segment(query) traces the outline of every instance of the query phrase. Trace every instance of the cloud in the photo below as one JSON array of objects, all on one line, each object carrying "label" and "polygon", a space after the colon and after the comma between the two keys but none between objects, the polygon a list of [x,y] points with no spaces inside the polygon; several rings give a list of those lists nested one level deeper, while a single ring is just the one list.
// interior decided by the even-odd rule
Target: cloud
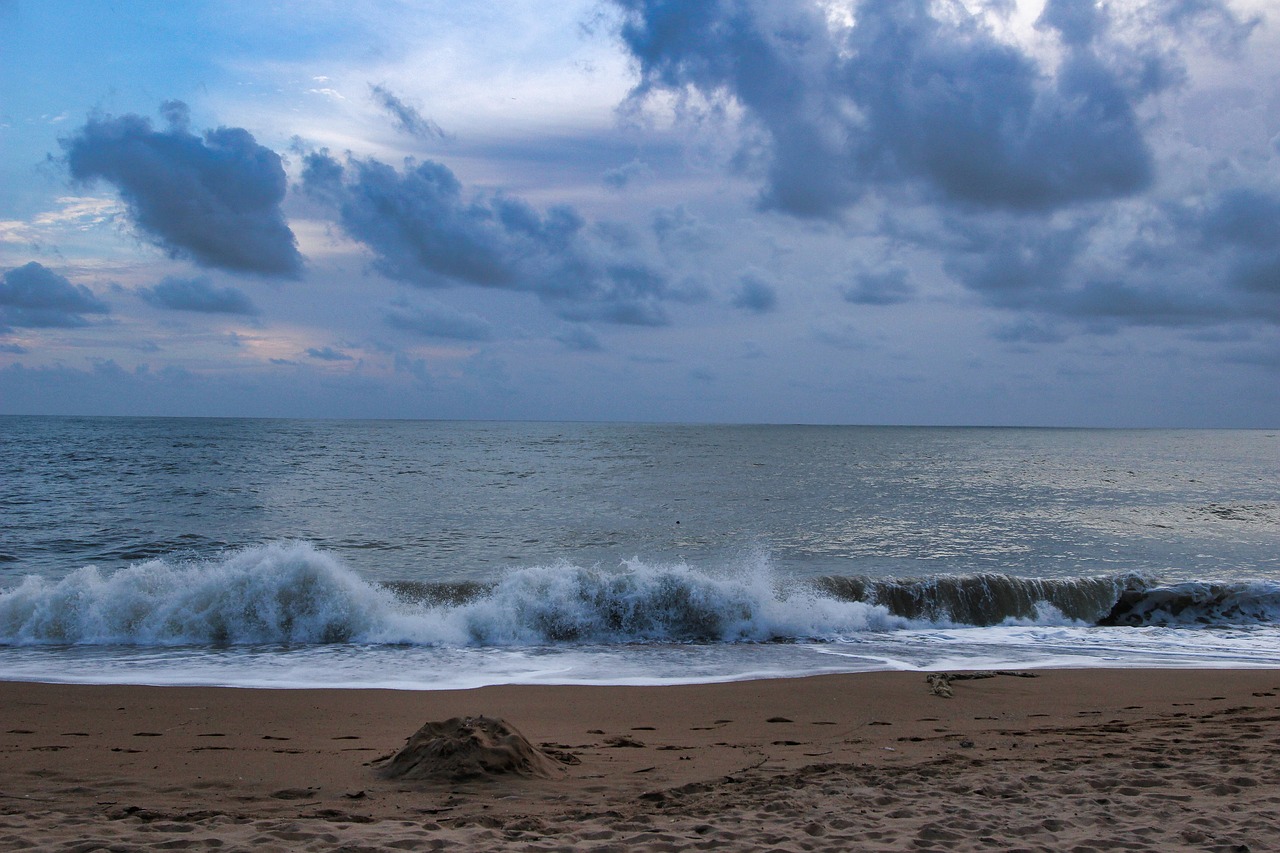
[{"label": "cloud", "polygon": [[842,294],[845,301],[855,304],[881,306],[893,305],[907,302],[913,297],[915,290],[909,282],[907,270],[901,267],[893,267],[879,272],[862,272],[857,274],[853,285],[843,290]]},{"label": "cloud", "polygon": [[632,160],[616,168],[608,170],[602,175],[602,180],[606,187],[619,192],[635,181],[652,175],[652,170],[648,164],[637,158]]},{"label": "cloud", "polygon": [[1066,340],[1066,336],[1056,327],[1052,323],[1037,322],[1031,319],[1023,319],[1015,322],[1001,325],[993,332],[992,337],[1001,342],[1013,344],[1053,344],[1060,343]]},{"label": "cloud", "polygon": [[0,328],[6,326],[40,328],[55,327],[77,327],[87,325],[85,314],[106,314],[111,309],[83,285],[74,285],[67,279],[36,262],[31,262],[23,266],[7,270],[0,279]]},{"label": "cloud", "polygon": [[138,289],[138,295],[149,304],[165,309],[204,313],[218,313],[242,315],[254,315],[258,311],[247,295],[233,287],[216,288],[208,277],[187,278],[167,277],[154,287]]},{"label": "cloud", "polygon": [[1154,176],[1153,156],[1135,110],[1147,97],[1183,80],[1176,48],[1149,36],[1152,31],[1177,29],[1186,22],[1236,20],[1215,0],[1155,3],[1159,11],[1124,27],[1144,31],[1145,41],[1117,37],[1105,6],[1062,0],[1049,2],[1039,22],[1042,30],[1058,33],[1064,51],[1055,64],[1000,38],[984,19],[958,4],[912,0],[865,0],[855,5],[849,26],[833,22],[825,5],[811,0],[713,0],[692,5],[653,0],[612,0],[622,13],[619,38],[639,67],[640,79],[631,95],[634,104],[660,93],[739,105],[756,134],[747,133],[743,161],[758,163],[763,176],[762,205],[801,217],[834,217],[873,189],[904,192],[975,210],[1048,211],[1090,201],[1128,197],[1150,187]]},{"label": "cloud", "polygon": [[733,306],[758,314],[769,313],[777,309],[778,299],[776,289],[757,274],[748,272],[740,276],[739,283],[732,301]]},{"label": "cloud", "polygon": [[448,139],[447,135],[434,121],[421,115],[419,111],[406,103],[382,85],[371,85],[370,89],[373,100],[392,117],[397,129],[407,134],[426,140]]},{"label": "cloud", "polygon": [[345,166],[323,151],[305,155],[303,187],[314,197],[336,206],[343,231],[372,250],[374,269],[390,278],[427,288],[468,285],[533,293],[564,318],[579,321],[593,320],[630,325],[662,325],[668,322],[663,302],[696,299],[693,292],[671,285],[665,272],[638,254],[626,252],[612,241],[593,236],[580,215],[570,206],[554,206],[542,213],[520,199],[501,193],[464,197],[462,185],[448,167],[434,161],[408,162],[402,172],[377,160],[349,158]]},{"label": "cloud", "polygon": [[723,243],[722,235],[688,211],[684,205],[678,205],[673,208],[659,208],[653,212],[651,225],[652,229],[660,244],[665,250],[697,254],[720,247]]},{"label": "cloud", "polygon": [[87,183],[100,179],[116,186],[134,224],[150,239],[174,257],[186,257],[205,267],[272,276],[299,277],[303,261],[280,207],[288,182],[278,154],[256,143],[253,136],[242,128],[220,127],[198,136],[189,133],[187,107],[173,100],[160,107],[169,129],[155,132],[148,118],[132,114],[115,117],[94,114],[76,134],[60,141],[66,152],[66,163],[74,180]]},{"label": "cloud", "polygon": [[333,362],[344,361],[354,361],[353,357],[330,346],[326,346],[321,348],[308,348],[305,354],[314,359]]},{"label": "cloud", "polygon": [[459,311],[438,303],[410,303],[405,299],[396,302],[384,317],[386,323],[395,328],[426,336],[468,341],[483,341],[492,339],[494,334],[492,325],[485,319],[472,313]]},{"label": "cloud", "polygon": [[566,349],[579,352],[598,352],[603,350],[603,346],[599,338],[588,328],[581,325],[572,325],[563,332],[555,336],[555,339],[564,345]]},{"label": "cloud", "polygon": [[[1227,189],[1195,195],[1175,203],[1153,203],[1120,216],[1083,216],[1053,223],[1040,221],[969,223],[964,229],[953,225],[952,234],[964,240],[944,261],[945,270],[989,305],[1079,323],[1093,331],[1112,332],[1122,326],[1200,327],[1226,323],[1280,324],[1280,195],[1258,189]],[[1025,342],[1038,342],[1035,332],[1020,337]]]},{"label": "cloud", "polygon": [[1074,220],[1066,224],[1053,224],[1032,220],[1022,221],[970,222],[966,225],[952,224],[952,232],[964,239],[963,245],[945,258],[944,268],[968,288],[980,294],[988,304],[1006,308],[1043,308],[1052,294],[1070,283],[1076,259],[1087,244],[1092,220]]},{"label": "cloud", "polygon": [[1184,229],[1197,236],[1198,241],[1205,250],[1227,255],[1228,284],[1251,298],[1254,304],[1280,322],[1280,194],[1272,194],[1249,188],[1232,188],[1219,193],[1198,211],[1178,214],[1178,218]]}]

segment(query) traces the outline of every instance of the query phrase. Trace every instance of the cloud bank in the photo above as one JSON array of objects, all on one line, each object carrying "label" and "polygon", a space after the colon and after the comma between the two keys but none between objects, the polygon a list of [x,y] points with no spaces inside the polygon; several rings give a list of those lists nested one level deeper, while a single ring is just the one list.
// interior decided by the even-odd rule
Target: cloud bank
[{"label": "cloud bank", "polygon": [[574,208],[562,204],[541,212],[519,198],[500,193],[467,195],[451,169],[435,161],[408,162],[402,171],[372,158],[348,158],[344,164],[323,151],[306,155],[301,185],[314,197],[332,204],[344,231],[372,251],[374,269],[389,278],[426,288],[466,285],[532,293],[564,318],[643,326],[665,325],[669,320],[664,303],[697,298],[685,290],[672,285],[666,272],[641,254],[629,253],[594,235]]},{"label": "cloud bank", "polygon": [[[1045,211],[1083,202],[1129,196],[1151,185],[1154,159],[1134,110],[1146,99],[1182,80],[1178,54],[1153,44],[1135,46],[1110,38],[1114,23],[1105,7],[1081,0],[1052,0],[1038,26],[1058,34],[1064,51],[1055,67],[996,35],[990,24],[958,3],[921,0],[868,0],[852,5],[851,24],[834,24],[825,7],[810,0],[715,0],[694,4],[654,0],[613,0],[622,13],[621,42],[638,64],[640,79],[631,96],[639,102],[656,93],[697,94],[713,104],[728,99],[741,106],[760,132],[759,150],[747,152],[763,169],[762,205],[802,217],[833,217],[872,190],[916,192],[952,204],[980,209]],[[1171,2],[1148,4],[1157,11],[1133,26],[1209,29],[1236,44],[1253,28],[1215,1]]]}]

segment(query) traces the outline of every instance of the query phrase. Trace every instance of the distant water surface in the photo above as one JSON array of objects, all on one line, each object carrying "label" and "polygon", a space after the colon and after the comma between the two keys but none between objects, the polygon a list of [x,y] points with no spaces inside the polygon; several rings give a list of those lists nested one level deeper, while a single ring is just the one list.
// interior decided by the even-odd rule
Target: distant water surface
[{"label": "distant water surface", "polygon": [[1280,435],[1272,431],[1082,430],[0,417],[0,677],[183,682],[451,686],[498,681],[674,681],[748,677],[786,672],[977,665],[1280,665]]}]

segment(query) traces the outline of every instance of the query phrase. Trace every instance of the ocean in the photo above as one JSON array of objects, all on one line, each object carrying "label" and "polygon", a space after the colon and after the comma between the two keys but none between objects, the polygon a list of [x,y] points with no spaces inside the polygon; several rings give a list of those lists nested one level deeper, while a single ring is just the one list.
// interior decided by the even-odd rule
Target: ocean
[{"label": "ocean", "polygon": [[0,417],[0,679],[103,683],[446,689],[505,683],[647,684],[701,682],[850,671],[1094,667],[1280,667],[1280,431],[1111,430],[40,417]]}]

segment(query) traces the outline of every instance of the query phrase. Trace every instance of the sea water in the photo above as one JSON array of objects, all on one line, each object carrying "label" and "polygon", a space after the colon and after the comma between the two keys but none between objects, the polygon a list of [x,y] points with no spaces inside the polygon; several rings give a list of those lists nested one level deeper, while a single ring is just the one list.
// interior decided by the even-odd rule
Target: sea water
[{"label": "sea water", "polygon": [[0,678],[113,683],[454,688],[497,683],[671,683],[882,669],[1183,666],[1202,667],[1280,666],[1280,433],[1273,431],[1168,431],[210,419],[4,417],[0,419]]}]

